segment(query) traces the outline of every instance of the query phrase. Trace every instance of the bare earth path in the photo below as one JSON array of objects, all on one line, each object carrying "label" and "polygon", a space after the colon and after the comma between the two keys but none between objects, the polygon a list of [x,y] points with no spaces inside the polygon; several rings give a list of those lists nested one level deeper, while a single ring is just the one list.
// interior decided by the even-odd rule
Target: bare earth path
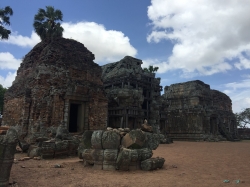
[{"label": "bare earth path", "polygon": [[[178,187],[229,187],[233,186],[250,187],[250,141],[242,141],[240,142],[175,142],[172,144],[165,144],[161,145],[154,152],[153,158],[159,156],[166,159],[163,169],[152,171],[139,171],[141,170],[127,172],[125,171],[111,171],[95,170],[90,167],[83,167],[83,163],[77,158],[58,159],[48,160],[33,160],[19,161],[13,165],[9,182],[16,181],[19,187],[62,187],[101,186],[113,187],[118,186],[130,187],[141,186],[150,186],[155,187],[159,186]],[[60,164],[64,168],[54,168],[54,164]],[[24,157],[24,154],[16,154],[16,158]],[[230,183],[222,183],[226,179],[230,180]],[[241,180],[239,184],[235,184],[237,179]]]}]

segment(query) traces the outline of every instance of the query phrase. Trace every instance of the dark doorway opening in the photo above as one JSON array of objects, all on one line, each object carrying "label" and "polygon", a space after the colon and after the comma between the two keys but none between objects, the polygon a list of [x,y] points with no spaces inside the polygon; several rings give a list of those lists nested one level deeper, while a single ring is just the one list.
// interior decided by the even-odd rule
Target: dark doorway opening
[{"label": "dark doorway opening", "polygon": [[215,129],[216,131],[215,127],[216,129],[216,121],[217,121],[215,117],[211,117],[210,120],[210,132],[211,134],[215,134]]},{"label": "dark doorway opening", "polygon": [[78,115],[79,111],[78,113],[79,107],[81,105],[77,104],[70,104],[70,109],[69,124],[69,132],[77,132],[78,128],[77,130],[78,120]]}]

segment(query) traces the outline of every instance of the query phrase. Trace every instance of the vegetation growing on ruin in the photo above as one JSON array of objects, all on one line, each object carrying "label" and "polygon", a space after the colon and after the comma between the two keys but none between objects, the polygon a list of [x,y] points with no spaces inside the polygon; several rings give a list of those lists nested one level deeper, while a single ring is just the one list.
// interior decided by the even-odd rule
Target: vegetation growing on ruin
[{"label": "vegetation growing on ruin", "polygon": [[150,65],[148,68],[144,68],[143,70],[147,72],[153,73],[158,71],[159,67],[155,67]]},{"label": "vegetation growing on ruin", "polygon": [[61,11],[57,9],[55,11],[54,7],[50,6],[46,6],[46,10],[40,8],[34,18],[34,21],[33,26],[36,32],[42,40],[49,39],[56,37],[62,37],[63,32],[64,30],[61,26],[60,21],[62,21],[63,15]]}]

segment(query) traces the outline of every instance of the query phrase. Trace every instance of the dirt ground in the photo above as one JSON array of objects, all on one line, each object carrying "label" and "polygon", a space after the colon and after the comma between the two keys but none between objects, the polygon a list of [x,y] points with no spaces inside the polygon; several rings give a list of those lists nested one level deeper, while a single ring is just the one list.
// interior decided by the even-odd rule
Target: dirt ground
[{"label": "dirt ground", "polygon": [[[144,171],[140,170],[132,171],[111,171],[95,170],[90,167],[84,167],[82,162],[77,157],[64,159],[42,160],[34,160],[18,161],[13,164],[10,178],[10,182],[17,182],[11,186],[26,187],[60,187],[64,186],[68,187],[97,186],[114,187],[121,186],[126,187],[149,186],[158,187],[156,186],[179,187],[229,187],[233,186],[250,187],[250,141],[232,142],[191,142],[177,141],[172,144],[162,144],[154,152],[153,157],[164,157],[166,161],[163,168],[155,171]],[[26,154],[15,154],[16,159],[26,156]],[[54,164],[59,164],[63,168],[55,168]],[[223,180],[229,180],[229,183],[224,183]],[[236,180],[241,180],[237,185]]]}]

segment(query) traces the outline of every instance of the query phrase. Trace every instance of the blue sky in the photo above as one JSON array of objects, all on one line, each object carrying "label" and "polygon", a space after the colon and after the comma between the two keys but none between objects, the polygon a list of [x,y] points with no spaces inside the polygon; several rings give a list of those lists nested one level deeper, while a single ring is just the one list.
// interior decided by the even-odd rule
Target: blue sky
[{"label": "blue sky", "polygon": [[159,67],[157,75],[161,80],[161,86],[193,80],[200,80],[210,85],[211,89],[216,89],[227,94],[232,100],[234,112],[238,112],[245,108],[250,107],[250,31],[250,1],[246,0],[239,1],[235,0],[152,0],[128,0],[124,1],[110,0],[106,1],[100,0],[78,0],[70,1],[48,0],[38,1],[24,0],[20,1],[14,0],[1,0],[0,7],[10,6],[15,13],[10,17],[12,34],[9,39],[0,41],[0,83],[6,87],[11,86],[22,58],[40,41],[33,28],[33,19],[39,8],[45,8],[45,6],[53,6],[63,12],[63,17],[64,37],[74,39],[82,43],[95,54],[95,62],[101,65],[119,60],[128,55],[144,60],[143,66],[154,65]]}]

